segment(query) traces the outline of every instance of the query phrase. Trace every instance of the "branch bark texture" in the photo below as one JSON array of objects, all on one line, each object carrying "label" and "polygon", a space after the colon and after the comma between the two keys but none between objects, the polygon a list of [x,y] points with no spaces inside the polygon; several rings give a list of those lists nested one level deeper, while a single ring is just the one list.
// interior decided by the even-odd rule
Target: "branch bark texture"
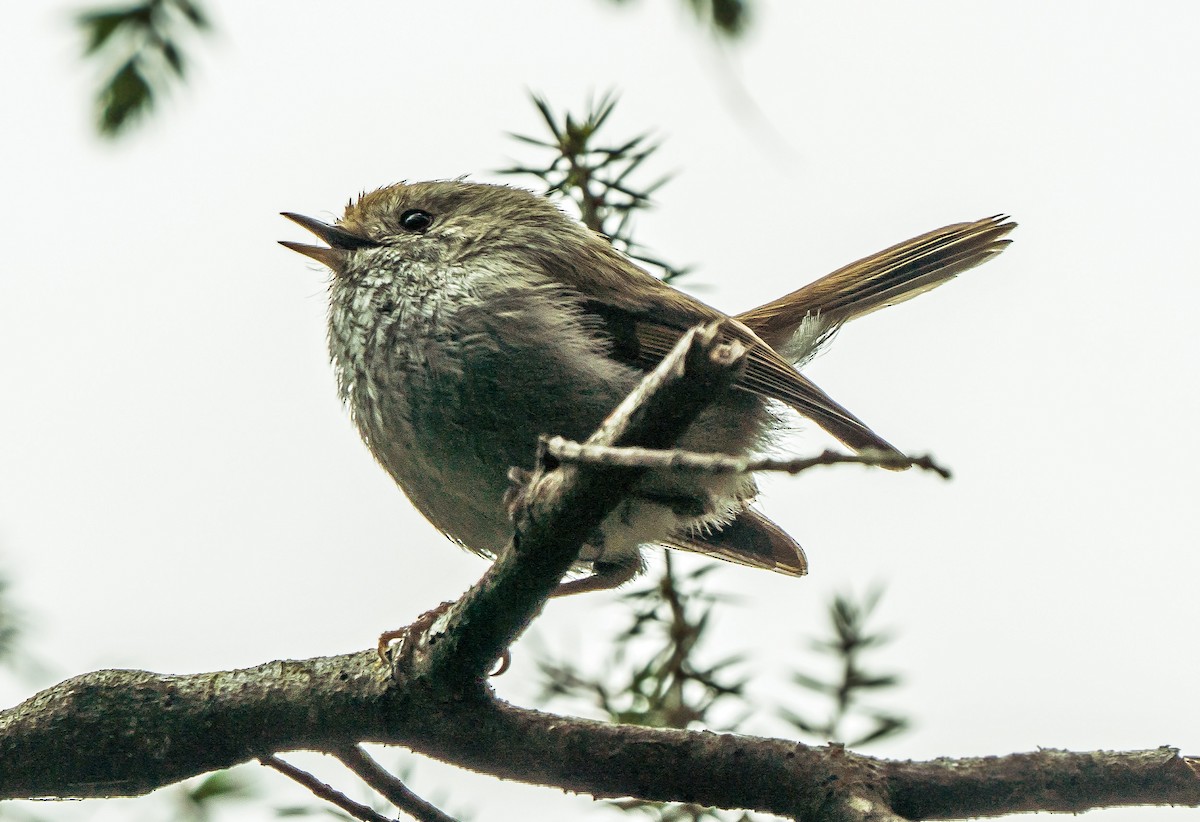
[{"label": "branch bark texture", "polygon": [[374,652],[273,663],[248,669],[186,676],[164,676],[138,671],[101,671],[66,680],[0,715],[0,798],[134,796],[198,774],[298,748],[337,754],[356,741],[396,744],[483,773],[605,797],[624,796],[758,810],[798,819],[949,819],[1039,810],[1077,812],[1096,807],[1149,804],[1200,805],[1198,766],[1168,747],[1145,751],[1076,753],[1049,751],[976,759],[906,762],[871,759],[834,746],[809,747],[789,740],[603,724],[522,709],[498,701],[484,688],[447,693],[399,686]]}]

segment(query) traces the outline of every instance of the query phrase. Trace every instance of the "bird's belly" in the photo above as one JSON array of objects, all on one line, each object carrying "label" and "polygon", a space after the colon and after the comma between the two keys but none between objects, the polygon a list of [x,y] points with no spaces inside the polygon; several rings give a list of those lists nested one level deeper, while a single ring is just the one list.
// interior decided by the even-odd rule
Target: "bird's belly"
[{"label": "bird's belly", "polygon": [[[419,510],[443,533],[476,553],[493,556],[501,553],[512,535],[505,502],[510,467],[533,468],[539,435],[559,435],[579,441],[586,439],[640,380],[642,372],[607,357],[604,344],[585,328],[558,328],[552,340],[549,333],[511,334],[511,326],[474,324],[473,333],[414,340],[387,366],[388,381],[359,387],[352,400],[360,430],[373,452]],[[580,559],[616,561],[636,553],[639,544],[666,538],[671,532],[726,522],[755,490],[748,477],[706,476],[673,471],[649,473],[640,480],[634,496],[608,518]],[[688,431],[681,443],[684,448],[742,455],[758,445],[769,419],[762,400],[740,391],[707,411]]]}]

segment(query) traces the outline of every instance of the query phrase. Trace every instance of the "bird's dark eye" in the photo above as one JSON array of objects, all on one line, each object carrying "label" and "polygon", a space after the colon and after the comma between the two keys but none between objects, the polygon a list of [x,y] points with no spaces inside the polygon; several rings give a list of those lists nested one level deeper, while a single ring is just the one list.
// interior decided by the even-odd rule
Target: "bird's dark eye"
[{"label": "bird's dark eye", "polygon": [[406,230],[412,232],[422,232],[429,228],[433,221],[433,215],[423,210],[417,209],[411,209],[404,212],[400,217],[400,225]]}]

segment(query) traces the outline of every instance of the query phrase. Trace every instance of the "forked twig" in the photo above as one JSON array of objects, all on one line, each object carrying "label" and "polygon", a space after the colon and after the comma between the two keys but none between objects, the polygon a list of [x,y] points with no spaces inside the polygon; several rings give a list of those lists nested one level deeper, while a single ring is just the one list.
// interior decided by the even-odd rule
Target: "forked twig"
[{"label": "forked twig", "polygon": [[355,745],[332,752],[341,762],[397,808],[420,822],[458,822],[453,818],[410,790],[399,778],[385,769],[359,746]]},{"label": "forked twig", "polygon": [[369,807],[352,799],[311,774],[273,755],[259,758],[262,765],[276,770],[302,785],[319,798],[329,802],[355,818],[367,822],[393,822],[388,818]]}]

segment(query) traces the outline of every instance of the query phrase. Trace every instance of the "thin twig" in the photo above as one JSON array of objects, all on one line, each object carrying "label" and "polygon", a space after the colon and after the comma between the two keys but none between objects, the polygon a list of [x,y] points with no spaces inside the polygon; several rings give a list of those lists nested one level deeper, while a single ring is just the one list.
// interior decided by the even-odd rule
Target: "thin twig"
[{"label": "thin twig", "polygon": [[872,450],[851,454],[827,450],[816,456],[790,459],[737,457],[724,454],[694,452],[683,450],[662,450],[634,447],[615,447],[574,442],[558,435],[544,439],[545,452],[559,461],[645,469],[673,469],[715,474],[772,471],[796,474],[817,466],[840,464],[859,464],[887,468],[902,468],[915,467],[934,472],[946,480],[951,477],[950,470],[938,464],[928,455],[917,457],[898,455]]},{"label": "thin twig", "polygon": [[360,747],[356,745],[332,752],[341,762],[402,812],[421,822],[457,822],[457,821],[414,793],[397,777],[386,770]]},{"label": "thin twig", "polygon": [[389,818],[364,805],[353,800],[326,783],[322,782],[313,775],[286,762],[272,754],[259,760],[262,765],[277,770],[305,787],[318,797],[331,803],[355,818],[367,822],[393,822]]}]

